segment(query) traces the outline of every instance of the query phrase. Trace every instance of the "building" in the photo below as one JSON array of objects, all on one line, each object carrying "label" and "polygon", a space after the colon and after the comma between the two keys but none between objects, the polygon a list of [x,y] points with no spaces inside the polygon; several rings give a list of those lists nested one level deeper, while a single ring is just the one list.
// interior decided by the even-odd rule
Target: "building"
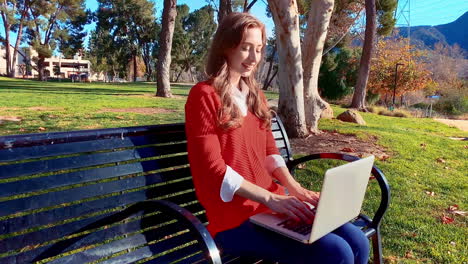
[{"label": "building", "polygon": [[[91,64],[89,60],[82,59],[81,54],[76,54],[73,59],[66,59],[59,56],[54,56],[45,59],[45,65],[44,74],[46,77],[65,78],[70,78],[76,80],[89,80],[92,74],[91,71]],[[14,77],[23,78],[38,78],[38,73],[35,68],[35,61],[32,59],[38,55],[34,49],[30,47],[22,47],[20,52],[26,56],[18,55],[15,63],[14,72],[15,70]],[[0,74],[5,75],[6,73],[6,58],[5,60],[6,52],[3,46],[0,49]]]}]

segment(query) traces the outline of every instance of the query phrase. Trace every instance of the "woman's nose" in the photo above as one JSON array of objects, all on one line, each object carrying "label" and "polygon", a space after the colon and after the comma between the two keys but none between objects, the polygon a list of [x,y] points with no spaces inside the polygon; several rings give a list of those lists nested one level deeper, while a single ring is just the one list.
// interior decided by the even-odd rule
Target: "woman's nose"
[{"label": "woman's nose", "polygon": [[249,53],[249,58],[248,56],[249,62],[257,62],[259,58],[259,54],[253,49],[251,49],[251,51]]}]

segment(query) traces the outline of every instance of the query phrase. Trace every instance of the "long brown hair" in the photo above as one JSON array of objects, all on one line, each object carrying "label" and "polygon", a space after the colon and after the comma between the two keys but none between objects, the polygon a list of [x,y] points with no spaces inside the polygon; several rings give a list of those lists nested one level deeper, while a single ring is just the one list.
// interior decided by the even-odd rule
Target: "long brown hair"
[{"label": "long brown hair", "polygon": [[[217,122],[219,127],[226,130],[238,126],[242,119],[240,111],[233,102],[230,95],[229,68],[227,60],[228,53],[240,45],[244,37],[246,30],[252,28],[259,28],[262,33],[262,40],[263,44],[261,53],[263,57],[266,41],[265,25],[253,16],[247,13],[240,13],[234,12],[224,17],[217,29],[215,34],[209,51],[205,70],[213,86],[220,97],[221,103],[221,107],[218,112],[218,118]],[[249,93],[247,99],[247,106],[250,111],[263,121],[263,127],[269,126],[271,117],[266,101],[259,91],[259,86],[255,79],[255,74],[258,68],[258,63],[248,77],[241,77],[241,80],[249,87]]]}]

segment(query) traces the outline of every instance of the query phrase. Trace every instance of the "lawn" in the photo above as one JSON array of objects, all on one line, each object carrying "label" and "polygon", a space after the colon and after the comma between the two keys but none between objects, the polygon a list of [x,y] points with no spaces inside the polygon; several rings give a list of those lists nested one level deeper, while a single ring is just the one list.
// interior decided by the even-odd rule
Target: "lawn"
[{"label": "lawn", "polygon": [[[390,157],[385,160],[378,160],[377,164],[385,174],[391,186],[392,198],[390,209],[384,219],[382,228],[384,255],[387,263],[468,263],[468,222],[467,217],[453,212],[456,204],[458,211],[466,211],[468,189],[467,142],[449,139],[449,137],[468,137],[468,133],[428,119],[386,117],[368,113],[361,113],[368,124],[364,127],[335,120],[320,120],[320,128],[326,130],[336,130],[341,133],[353,134],[362,139],[376,136],[378,144],[385,147]],[[96,84],[22,81],[0,77],[0,116],[19,117],[21,122],[7,122],[0,124],[0,135],[31,133],[167,123],[184,121],[183,107],[191,85],[173,85],[172,90],[174,98],[154,98],[155,85],[151,83],[105,84]],[[325,164],[312,164],[298,171],[298,179],[307,185],[323,174]],[[371,184],[364,210],[370,212],[376,207],[378,193],[375,184]],[[334,106],[335,116],[346,109]],[[266,97],[275,98],[278,94],[268,93]],[[441,219],[445,216],[445,223]]]}]

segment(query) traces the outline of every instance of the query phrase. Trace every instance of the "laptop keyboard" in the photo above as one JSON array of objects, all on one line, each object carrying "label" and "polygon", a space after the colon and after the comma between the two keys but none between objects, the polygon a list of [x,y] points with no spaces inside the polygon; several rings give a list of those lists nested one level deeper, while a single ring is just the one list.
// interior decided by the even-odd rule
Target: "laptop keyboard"
[{"label": "laptop keyboard", "polygon": [[277,224],[279,226],[297,233],[304,235],[306,235],[310,233],[312,228],[312,225],[304,222],[299,222],[292,219],[287,219]]}]

